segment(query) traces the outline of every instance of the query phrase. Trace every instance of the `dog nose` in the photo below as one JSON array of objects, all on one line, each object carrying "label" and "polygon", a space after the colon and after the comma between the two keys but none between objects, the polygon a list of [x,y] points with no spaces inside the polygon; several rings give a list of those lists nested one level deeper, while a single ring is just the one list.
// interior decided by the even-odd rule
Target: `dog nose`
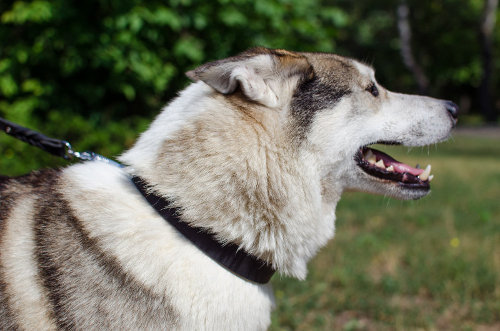
[{"label": "dog nose", "polygon": [[446,109],[449,113],[451,117],[452,123],[452,127],[455,127],[457,123],[458,116],[458,112],[459,108],[454,102],[450,101],[445,101],[445,107]]},{"label": "dog nose", "polygon": [[445,106],[447,110],[450,114],[452,117],[452,118],[456,120],[458,117],[458,112],[459,108],[454,102],[450,101],[446,101]]}]

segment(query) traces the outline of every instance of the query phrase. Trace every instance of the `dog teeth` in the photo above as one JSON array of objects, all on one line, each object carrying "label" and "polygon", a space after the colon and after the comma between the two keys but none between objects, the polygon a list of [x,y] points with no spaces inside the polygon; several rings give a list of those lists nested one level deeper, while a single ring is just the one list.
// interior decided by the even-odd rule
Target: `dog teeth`
[{"label": "dog teeth", "polygon": [[431,165],[428,165],[425,169],[423,173],[422,173],[418,176],[420,179],[420,180],[424,181],[428,180],[430,175],[431,169]]},{"label": "dog teeth", "polygon": [[376,157],[370,149],[368,149],[364,156],[365,160],[367,161],[371,164],[375,164],[376,162]]},{"label": "dog teeth", "polygon": [[429,182],[431,182],[434,177],[434,175],[430,175],[428,179]]},{"label": "dog teeth", "polygon": [[376,166],[383,169],[387,169],[386,168],[384,164],[383,160],[380,160],[376,162],[375,165]]},{"label": "dog teeth", "polygon": [[390,172],[394,172],[394,168],[392,165],[388,167],[385,169]]}]

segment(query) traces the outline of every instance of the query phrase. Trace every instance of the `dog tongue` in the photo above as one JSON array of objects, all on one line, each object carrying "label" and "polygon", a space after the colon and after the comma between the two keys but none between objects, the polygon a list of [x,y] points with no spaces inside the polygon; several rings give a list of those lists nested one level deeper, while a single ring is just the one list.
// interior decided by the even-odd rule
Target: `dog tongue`
[{"label": "dog tongue", "polygon": [[394,159],[390,156],[380,151],[373,149],[371,149],[377,160],[383,159],[384,164],[387,168],[388,167],[392,165],[395,171],[399,173],[409,173],[415,176],[417,176],[423,173],[425,171],[422,169],[418,169],[410,166],[406,164],[400,162]]}]

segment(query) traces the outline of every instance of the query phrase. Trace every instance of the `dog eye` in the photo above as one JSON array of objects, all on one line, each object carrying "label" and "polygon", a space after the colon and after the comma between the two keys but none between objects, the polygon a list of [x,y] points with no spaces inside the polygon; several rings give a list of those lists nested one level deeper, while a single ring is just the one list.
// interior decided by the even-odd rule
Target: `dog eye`
[{"label": "dog eye", "polygon": [[372,94],[373,96],[377,97],[379,94],[379,92],[375,84],[371,84],[366,90]]}]

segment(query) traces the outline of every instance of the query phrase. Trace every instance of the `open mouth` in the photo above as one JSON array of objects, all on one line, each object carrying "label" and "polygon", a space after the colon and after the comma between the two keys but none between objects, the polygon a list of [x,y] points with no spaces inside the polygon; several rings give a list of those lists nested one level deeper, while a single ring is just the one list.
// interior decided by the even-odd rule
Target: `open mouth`
[{"label": "open mouth", "polygon": [[[415,168],[396,160],[390,156],[378,150],[363,146],[358,151],[355,156],[355,160],[358,166],[365,172],[370,175],[383,180],[394,183],[409,189],[421,189],[430,190],[430,182],[434,176],[430,174],[431,170],[431,166],[429,164],[425,169],[421,169],[418,165]],[[395,144],[397,143],[379,142],[379,144]]]}]

